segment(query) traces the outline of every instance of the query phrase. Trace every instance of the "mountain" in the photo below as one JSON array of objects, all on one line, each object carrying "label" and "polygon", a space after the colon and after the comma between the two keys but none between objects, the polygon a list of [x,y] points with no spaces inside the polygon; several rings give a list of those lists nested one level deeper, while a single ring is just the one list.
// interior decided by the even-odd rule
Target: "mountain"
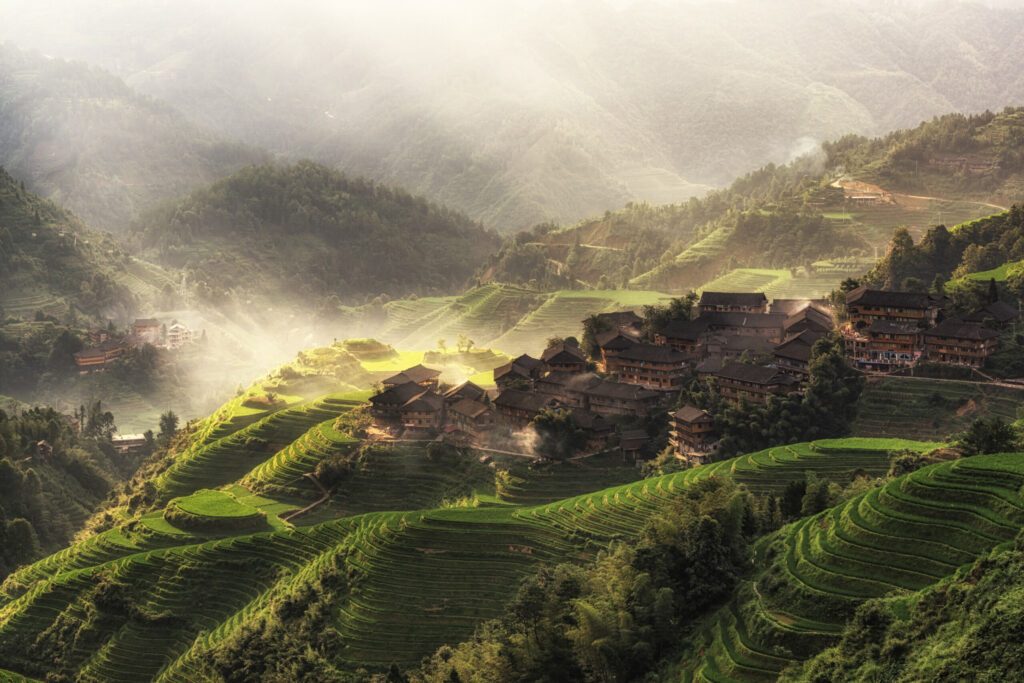
[{"label": "mountain", "polygon": [[0,308],[6,315],[25,317],[47,314],[63,318],[69,315],[122,320],[135,313],[140,305],[159,296],[164,288],[174,285],[173,276],[159,268],[133,258],[109,235],[91,231],[75,216],[52,202],[42,198],[25,189],[25,185],[0,167]]},{"label": "mountain", "polygon": [[36,193],[50,198],[83,217],[94,228],[121,233],[140,212],[160,200],[181,195],[247,164],[264,160],[266,155],[243,145],[222,142],[217,136],[196,126],[171,107],[132,90],[122,80],[94,66],[47,57],[0,44],[0,162]]},{"label": "mountain", "polygon": [[182,199],[146,213],[135,226],[132,237],[143,254],[168,267],[183,270],[203,300],[218,306],[254,301],[317,307],[330,300],[363,301],[382,295],[397,296],[449,293],[464,288],[480,263],[500,244],[497,235],[458,213],[406,193],[345,175],[309,161],[291,165],[252,166]]},{"label": "mountain", "polygon": [[824,5],[806,0],[672,3],[564,1],[539,3],[445,3],[422,8],[383,2],[373,11],[326,1],[285,8],[268,3],[246,5],[245,11],[195,1],[141,8],[128,2],[81,3],[65,0],[53,12],[27,0],[14,0],[0,9],[0,36],[59,56],[81,59],[110,69],[139,91],[162,99],[218,134],[285,154],[311,158],[426,196],[505,231],[549,221],[569,223],[631,201],[677,202],[767,163],[785,163],[824,140],[851,132],[875,136],[949,111],[974,112],[1024,102],[1024,81],[1020,77],[1024,13],[1019,7],[944,0],[894,4],[877,0],[847,0]]}]

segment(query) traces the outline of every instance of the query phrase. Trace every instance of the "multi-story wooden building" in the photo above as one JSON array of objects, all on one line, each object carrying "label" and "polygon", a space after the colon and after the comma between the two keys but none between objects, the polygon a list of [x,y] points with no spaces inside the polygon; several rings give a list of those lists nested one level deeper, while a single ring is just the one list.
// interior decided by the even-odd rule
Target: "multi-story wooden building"
[{"label": "multi-story wooden building", "polygon": [[74,353],[73,356],[76,366],[81,374],[103,370],[110,364],[124,355],[128,349],[128,345],[122,341],[109,339],[96,346]]},{"label": "multi-story wooden building", "polygon": [[493,378],[499,389],[527,386],[544,374],[544,363],[539,359],[523,354],[508,363],[493,369]]},{"label": "multi-story wooden building", "polygon": [[659,391],[678,391],[689,374],[688,356],[669,347],[646,344],[638,344],[620,352],[607,360],[608,372],[616,375],[621,382],[632,384]]},{"label": "multi-story wooden building", "polygon": [[670,322],[659,332],[654,335],[655,344],[668,347],[685,354],[691,359],[695,360],[704,357],[704,347],[708,334],[708,324],[706,320],[697,319],[695,320],[675,320]]},{"label": "multi-story wooden building", "polygon": [[597,363],[599,371],[608,372],[608,359],[617,356],[620,352],[638,344],[638,340],[617,330],[597,334],[596,340],[600,356],[600,358]]},{"label": "multi-story wooden building", "polygon": [[647,389],[640,386],[606,380],[588,387],[586,391],[587,406],[590,411],[603,416],[634,416],[641,417],[649,415],[657,406],[665,394]]},{"label": "multi-story wooden building", "polygon": [[457,430],[467,435],[472,439],[478,437],[495,426],[495,411],[489,404],[476,400],[465,398],[450,406],[447,411],[447,420],[450,425],[454,425]]},{"label": "multi-story wooden building", "polygon": [[744,364],[735,362],[726,362],[714,375],[720,395],[726,400],[737,402],[744,400],[753,403],[766,404],[771,396],[783,396],[799,392],[799,380],[777,368]]},{"label": "multi-story wooden building", "polygon": [[486,402],[487,393],[484,389],[469,381],[460,384],[447,390],[443,394],[446,404],[453,405],[461,400],[468,399],[473,401]]},{"label": "multi-story wooden building", "polygon": [[402,408],[410,401],[426,393],[429,389],[410,381],[396,386],[390,386],[369,399],[371,406],[370,413],[376,419],[382,421],[396,421],[402,418]]},{"label": "multi-story wooden building", "polygon": [[674,412],[670,413],[670,442],[677,456],[684,458],[691,464],[703,464],[714,447],[717,440],[713,417],[705,411],[691,405],[687,405]]},{"label": "multi-story wooden building", "polygon": [[421,364],[418,364],[381,381],[381,383],[384,387],[397,386],[411,382],[419,385],[425,388],[437,388],[440,371],[426,367]]},{"label": "multi-story wooden building", "polygon": [[999,333],[975,323],[970,323],[955,318],[946,320],[933,328],[923,332],[924,354],[928,361],[978,367],[984,366],[986,359],[997,350]]},{"label": "multi-story wooden building", "polygon": [[582,373],[552,372],[535,382],[534,388],[537,394],[545,395],[558,400],[566,407],[584,409],[588,407],[588,402],[586,393],[589,388],[603,381],[600,377],[593,373]]},{"label": "multi-story wooden building", "polygon": [[432,432],[440,429],[445,419],[445,403],[443,397],[432,390],[428,389],[404,404],[400,410],[402,424],[406,431],[415,430]]},{"label": "multi-story wooden building", "polygon": [[701,295],[698,305],[698,309],[701,314],[712,312],[727,312],[766,313],[768,305],[768,300],[764,293],[709,292],[705,291]]},{"label": "multi-story wooden building", "polygon": [[547,409],[561,407],[560,402],[553,397],[519,389],[508,389],[501,392],[495,399],[493,403],[498,420],[510,427],[520,429],[528,425],[538,414]]},{"label": "multi-story wooden building", "polygon": [[776,343],[781,343],[785,335],[785,324],[788,316],[782,313],[711,312],[701,316],[698,321],[706,324],[709,333],[716,334],[762,337]]},{"label": "multi-story wooden building", "polygon": [[887,320],[874,320],[870,325],[860,331],[848,331],[843,335],[847,355],[857,367],[885,371],[914,364],[921,357],[921,331],[916,323],[899,322]]},{"label": "multi-story wooden building", "polygon": [[928,327],[934,324],[942,307],[942,301],[924,293],[877,290],[862,286],[848,292],[846,296],[846,306],[848,318],[855,329],[862,330],[877,320],[917,324],[922,328]]},{"label": "multi-story wooden building", "polygon": [[964,317],[963,318],[964,322],[977,323],[999,329],[1003,329],[1008,327],[1020,318],[1020,313],[1018,309],[1001,300],[988,304]]},{"label": "multi-story wooden building", "polygon": [[809,377],[809,364],[813,345],[822,336],[809,330],[805,330],[799,333],[788,336],[784,342],[774,347],[772,354],[778,368],[802,381]]},{"label": "multi-story wooden building", "polygon": [[546,349],[541,358],[547,370],[551,372],[569,372],[582,373],[587,371],[587,360],[585,355],[578,345],[574,344],[570,341],[558,343]]}]

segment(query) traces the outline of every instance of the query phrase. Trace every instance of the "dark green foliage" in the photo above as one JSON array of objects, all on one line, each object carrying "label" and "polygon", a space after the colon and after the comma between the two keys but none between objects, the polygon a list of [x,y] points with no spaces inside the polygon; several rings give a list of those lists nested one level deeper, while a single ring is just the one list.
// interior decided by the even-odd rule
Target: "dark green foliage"
[{"label": "dark green foliage", "polygon": [[559,460],[563,460],[577,455],[586,442],[586,434],[578,428],[572,418],[570,411],[563,409],[547,409],[536,416],[531,424],[538,437],[536,452],[543,457]]},{"label": "dark green foliage", "polygon": [[653,340],[654,336],[659,333],[671,322],[690,320],[695,313],[694,308],[698,299],[696,293],[692,291],[681,297],[674,298],[665,306],[643,306],[643,334],[649,340]]},{"label": "dark green foliage", "polygon": [[835,335],[818,340],[813,347],[809,369],[810,375],[805,394],[770,398],[767,405],[734,404],[723,401],[712,383],[694,382],[683,394],[683,400],[707,410],[716,416],[716,427],[722,437],[718,449],[719,457],[760,450],[770,446],[846,435],[856,415],[856,406],[864,385],[863,376],[846,363],[841,340]]},{"label": "dark green foliage", "polygon": [[309,161],[289,166],[254,166],[143,217],[136,229],[136,237],[143,249],[165,263],[187,269],[203,297],[214,303],[229,303],[237,292],[240,301],[256,296],[286,297],[307,303],[335,296],[345,301],[364,300],[367,296],[448,293],[464,286],[479,263],[498,246],[498,237],[463,216],[398,190],[387,188],[366,180],[350,178]]},{"label": "dark green foliage", "polygon": [[967,430],[956,436],[955,442],[965,455],[974,455],[1015,451],[1021,446],[1022,436],[1014,427],[997,416],[989,419],[981,418],[974,421]]},{"label": "dark green foliage", "polygon": [[459,680],[568,682],[573,681],[635,681],[654,669],[659,660],[679,646],[682,636],[696,620],[729,596],[748,561],[748,539],[762,529],[750,519],[758,519],[754,498],[727,481],[711,478],[693,485],[671,509],[649,521],[634,545],[617,544],[600,554],[592,565],[584,568],[567,564],[543,568],[524,582],[501,620],[483,625],[474,638],[455,647],[443,646],[411,678],[416,682],[445,683],[457,676]]},{"label": "dark green foliage", "polygon": [[861,605],[845,629],[838,645],[822,653],[800,668],[786,673],[781,681],[892,681],[902,683],[914,681],[1001,681],[1018,680],[1024,667],[1024,656],[1019,645],[1024,636],[1024,554],[1019,536],[1016,547],[996,552],[979,560],[955,576],[927,590],[915,601],[871,600]]}]

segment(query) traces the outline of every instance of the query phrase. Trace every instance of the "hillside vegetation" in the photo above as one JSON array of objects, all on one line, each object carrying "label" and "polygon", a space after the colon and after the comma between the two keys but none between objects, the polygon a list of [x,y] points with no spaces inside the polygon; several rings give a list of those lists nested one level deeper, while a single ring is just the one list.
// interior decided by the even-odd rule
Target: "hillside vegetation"
[{"label": "hillside vegetation", "polygon": [[143,253],[168,266],[183,269],[201,297],[212,304],[245,303],[252,299],[315,306],[341,301],[365,300],[382,294],[396,296],[450,293],[465,286],[479,263],[498,245],[497,237],[465,217],[408,194],[359,179],[353,179],[313,163],[303,162],[289,166],[266,165],[247,168],[202,190],[146,214],[135,228],[134,239]]},{"label": "hillside vegetation", "polygon": [[135,92],[120,79],[99,68],[19,50],[9,43],[0,47],[0,162],[25,182],[34,191],[74,211],[95,228],[123,233],[134,218],[159,201],[177,196],[250,163],[261,161],[265,155],[242,145],[224,143],[214,135],[192,124],[171,107]]}]

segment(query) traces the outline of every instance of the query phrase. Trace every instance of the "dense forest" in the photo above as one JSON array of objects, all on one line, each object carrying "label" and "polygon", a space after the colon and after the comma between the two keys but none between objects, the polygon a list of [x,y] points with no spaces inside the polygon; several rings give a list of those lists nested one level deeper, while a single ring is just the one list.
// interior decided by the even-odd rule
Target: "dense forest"
[{"label": "dense forest", "polygon": [[88,518],[119,482],[129,478],[143,456],[118,454],[109,441],[116,428],[115,417],[98,402],[76,409],[77,424],[51,408],[15,408],[11,415],[0,409],[0,579],[16,567],[67,546]]},{"label": "dense forest", "polygon": [[308,304],[330,299],[351,303],[384,294],[392,296],[450,293],[466,285],[478,264],[500,244],[497,236],[461,215],[420,198],[361,179],[355,179],[308,161],[288,166],[270,165],[252,167],[147,214],[134,228],[134,240],[143,253],[169,266],[184,269],[202,299],[214,304],[247,301],[255,297]]}]

